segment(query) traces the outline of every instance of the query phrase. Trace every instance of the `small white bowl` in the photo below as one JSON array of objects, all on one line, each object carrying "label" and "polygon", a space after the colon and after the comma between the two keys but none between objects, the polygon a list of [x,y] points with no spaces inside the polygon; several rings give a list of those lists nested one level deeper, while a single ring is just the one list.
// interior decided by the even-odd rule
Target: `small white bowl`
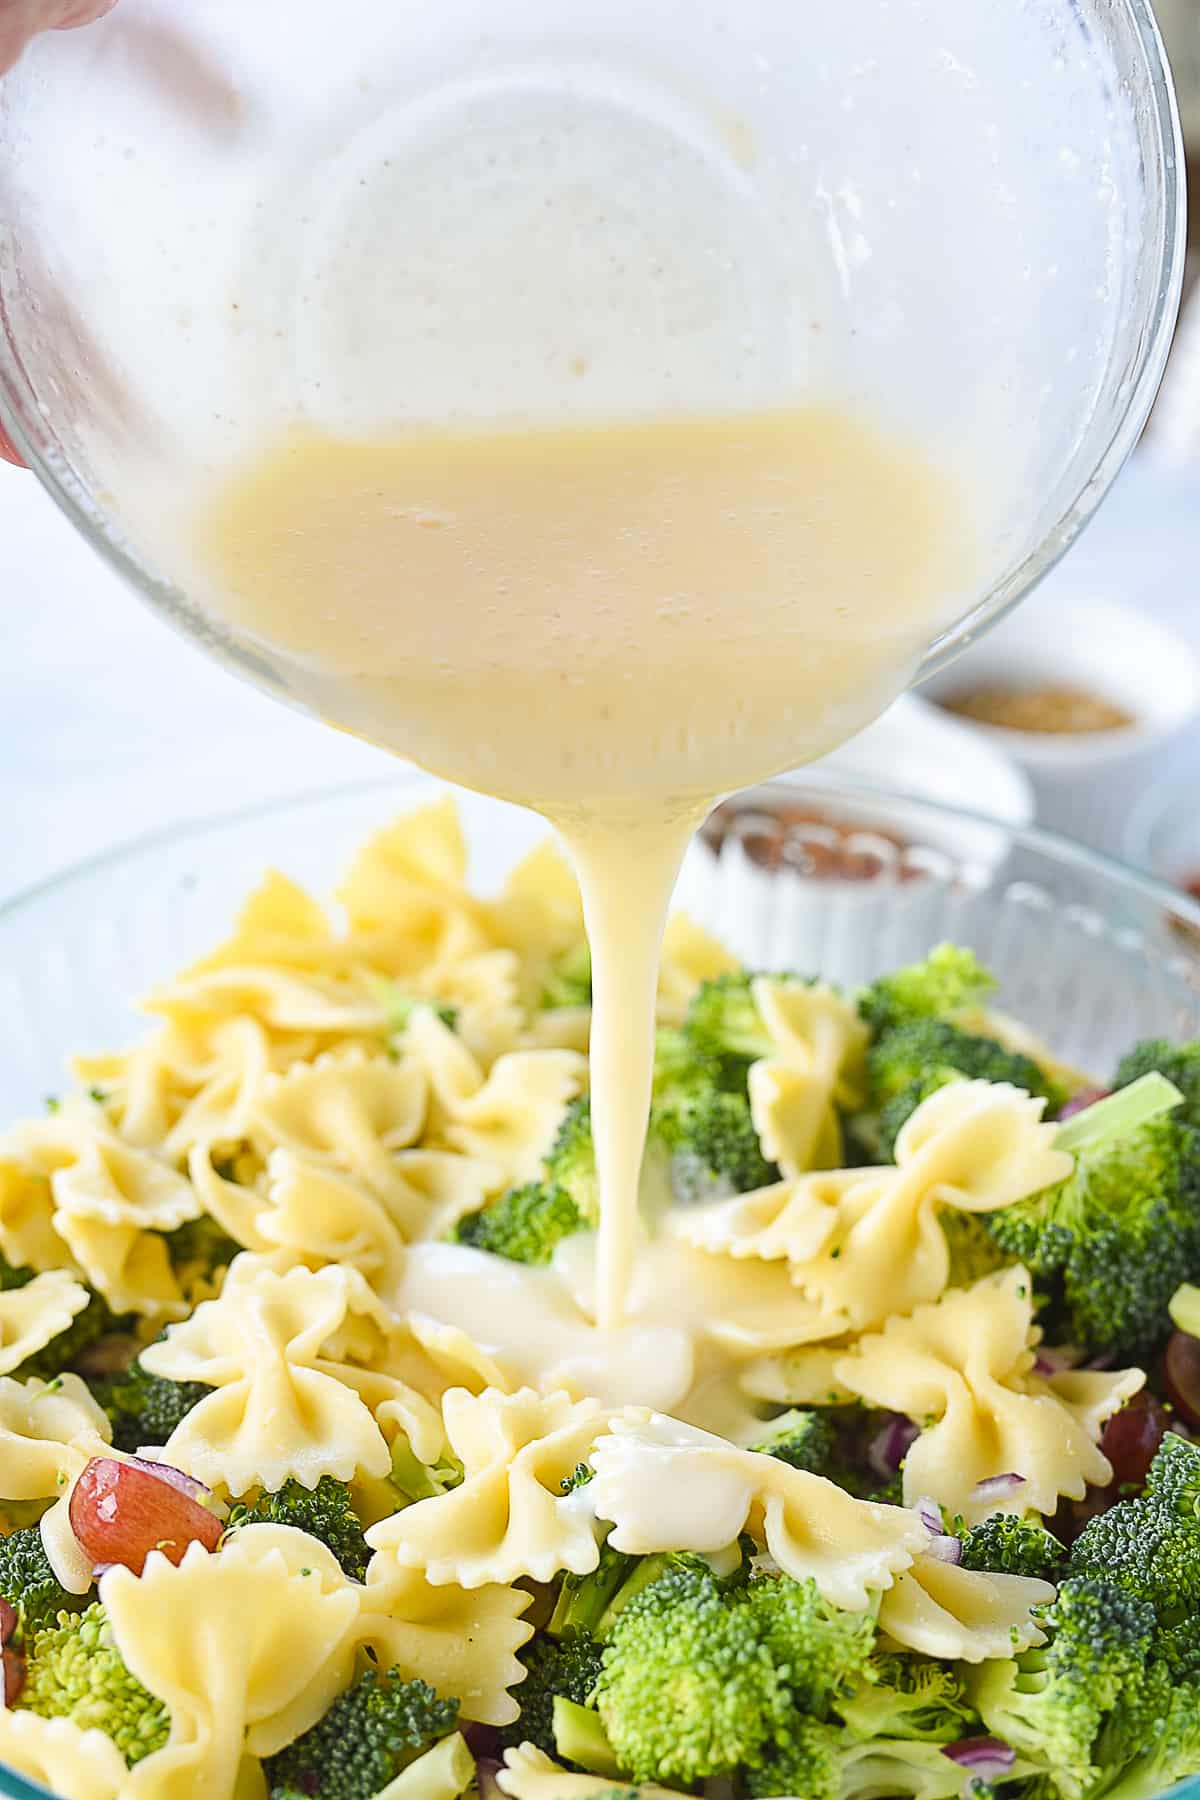
[{"label": "small white bowl", "polygon": [[903,695],[877,722],[810,768],[798,771],[795,777],[809,782],[826,778],[845,779],[932,800],[1022,828],[1034,822],[1035,801],[1030,779],[1004,750],[983,740],[969,725],[915,694]]},{"label": "small white bowl", "polygon": [[934,703],[981,684],[1020,686],[1045,683],[1081,687],[1123,708],[1136,722],[1125,728],[1087,733],[1030,733],[956,718],[977,740],[1019,763],[1033,781],[1039,820],[1079,840],[1114,849],[1123,837],[1122,821],[1146,785],[1157,752],[1200,713],[1200,661],[1185,639],[1134,607],[1109,600],[1061,597],[1049,590],[1017,612],[926,683],[922,691]]}]

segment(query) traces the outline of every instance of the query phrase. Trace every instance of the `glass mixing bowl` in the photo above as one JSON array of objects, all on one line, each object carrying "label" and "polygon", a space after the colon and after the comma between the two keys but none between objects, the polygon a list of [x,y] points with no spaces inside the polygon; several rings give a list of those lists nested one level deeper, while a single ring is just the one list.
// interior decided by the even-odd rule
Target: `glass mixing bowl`
[{"label": "glass mixing bowl", "polygon": [[[720,811],[687,857],[678,899],[753,965],[809,969],[854,984],[951,938],[972,946],[1001,976],[1000,1003],[1072,1063],[1104,1075],[1119,1052],[1140,1035],[1200,1035],[1200,964],[1188,953],[1186,932],[1200,930],[1200,907],[1145,877],[1047,833],[1015,829],[966,812],[824,779],[762,789]],[[424,776],[416,776],[293,800],[163,832],[92,861],[10,902],[0,913],[0,1122],[40,1107],[59,1088],[67,1052],[116,1045],[143,1030],[130,999],[223,937],[244,894],[272,863],[325,896],[354,846],[394,815],[443,790]],[[528,813],[466,793],[459,798],[471,852],[473,883],[486,892],[546,829]],[[43,1791],[0,1768],[0,1797],[32,1800]],[[1200,1800],[1200,1779],[1176,1790]]]},{"label": "glass mixing bowl", "polygon": [[[253,680],[353,727],[300,654],[229,623],[189,540],[194,508],[220,471],[297,424],[355,438],[451,424],[557,424],[680,413],[719,414],[827,398],[926,448],[938,466],[970,472],[987,504],[981,568],[951,600],[926,671],[1019,597],[1063,552],[1101,499],[1144,425],[1170,342],[1182,270],[1181,154],[1172,90],[1148,0],[866,0],[817,8],[776,0],[575,0],[513,0],[497,10],[458,0],[419,10],[362,0],[124,0],[98,25],[39,39],[0,91],[0,420],[75,524],[170,617]],[[844,737],[891,696],[874,692],[835,723]],[[432,761],[397,719],[394,748]],[[446,608],[446,667],[454,667],[455,613]]]}]

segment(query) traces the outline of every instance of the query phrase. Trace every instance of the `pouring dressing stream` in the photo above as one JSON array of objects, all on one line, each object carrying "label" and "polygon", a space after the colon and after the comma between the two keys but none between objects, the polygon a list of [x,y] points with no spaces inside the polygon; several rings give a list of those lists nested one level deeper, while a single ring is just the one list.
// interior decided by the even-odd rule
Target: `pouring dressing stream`
[{"label": "pouring dressing stream", "polygon": [[621,1325],[638,1234],[638,1182],[651,1089],[657,957],[670,896],[690,835],[720,795],[818,754],[866,723],[904,686],[926,641],[959,610],[975,576],[971,494],[906,447],[833,410],[815,406],[770,412],[507,431],[428,431],[374,444],[303,434],[267,452],[212,495],[197,526],[200,553],[236,626],[287,659],[292,690],[331,722],[415,759],[438,775],[537,809],[561,832],[579,876],[593,958],[592,1092],[600,1192],[596,1316],[602,1331]]}]

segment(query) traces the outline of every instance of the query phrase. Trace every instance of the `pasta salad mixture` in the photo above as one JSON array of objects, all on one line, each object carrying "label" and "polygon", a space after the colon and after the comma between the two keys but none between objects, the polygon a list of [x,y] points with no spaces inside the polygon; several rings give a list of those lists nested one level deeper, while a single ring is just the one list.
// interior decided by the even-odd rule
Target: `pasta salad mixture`
[{"label": "pasta salad mixture", "polygon": [[556,851],[535,851],[492,901],[471,896],[461,831],[450,801],[405,818],[364,846],[339,889],[343,926],[281,874],[267,876],[222,946],[147,998],[158,1025],[129,1051],[77,1060],[72,1093],[0,1136],[0,1760],[69,1800],[459,1800],[588,1800],[681,1793],[719,1799],[1148,1800],[1200,1766],[1200,1360],[1200,1045],[1137,1044],[1097,1090],[988,1006],[993,982],[969,952],[949,946],[851,996],[799,975],[750,975],[684,918],[667,929],[638,1263],[623,1329],[601,1333],[590,1315],[598,1196],[587,1099],[590,970],[577,889]]}]

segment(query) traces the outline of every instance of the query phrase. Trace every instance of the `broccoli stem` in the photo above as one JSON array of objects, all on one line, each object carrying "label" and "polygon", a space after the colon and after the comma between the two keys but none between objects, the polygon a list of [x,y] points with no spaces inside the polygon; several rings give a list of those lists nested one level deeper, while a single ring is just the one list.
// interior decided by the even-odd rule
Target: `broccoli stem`
[{"label": "broccoli stem", "polygon": [[556,1748],[564,1759],[588,1771],[611,1779],[619,1777],[622,1771],[605,1733],[598,1712],[557,1695],[553,1703],[553,1730]]},{"label": "broccoli stem", "polygon": [[1060,1127],[1055,1139],[1056,1148],[1072,1153],[1093,1152],[1126,1138],[1135,1130],[1182,1104],[1184,1096],[1175,1085],[1157,1072],[1149,1072],[1126,1087],[1077,1113]]},{"label": "broccoli stem", "polygon": [[476,1772],[475,1760],[461,1734],[456,1731],[430,1748],[404,1769],[377,1795],[377,1800],[457,1800],[473,1782]]}]

